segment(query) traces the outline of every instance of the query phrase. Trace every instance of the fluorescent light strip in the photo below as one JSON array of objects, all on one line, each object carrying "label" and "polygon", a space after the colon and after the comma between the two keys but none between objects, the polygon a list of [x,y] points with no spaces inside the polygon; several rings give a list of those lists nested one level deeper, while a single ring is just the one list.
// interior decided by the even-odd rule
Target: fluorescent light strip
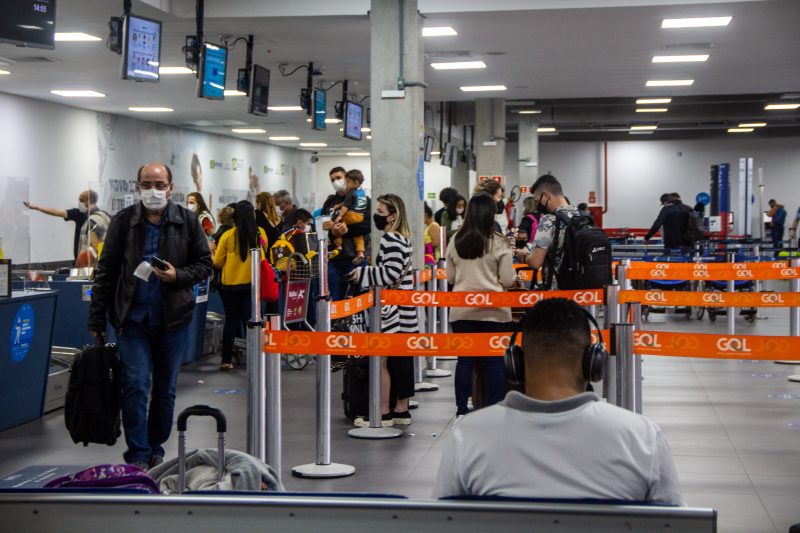
[{"label": "fluorescent light strip", "polygon": [[347,152],[346,155],[355,157],[358,156],[370,156],[370,152]]},{"label": "fluorescent light strip", "polygon": [[51,90],[50,92],[53,94],[65,97],[84,98],[101,98],[107,96],[104,94],[96,91],[90,90]]},{"label": "fluorescent light strip", "polygon": [[192,70],[184,66],[160,66],[159,69],[159,75],[176,75],[195,74]]},{"label": "fluorescent light strip", "polygon": [[235,133],[244,134],[261,134],[266,133],[266,130],[259,128],[233,128],[231,131]]},{"label": "fluorescent light strip", "polygon": [[70,32],[58,33],[58,32],[54,34],[54,40],[57,42],[95,42],[103,40],[99,37],[80,32]]},{"label": "fluorescent light strip", "polygon": [[658,113],[667,112],[669,108],[637,108],[636,111],[638,113]]},{"label": "fluorescent light strip", "polygon": [[361,130],[361,132],[369,133],[371,132],[371,128],[367,127],[362,127]]},{"label": "fluorescent light strip", "polygon": [[448,70],[471,69],[482,69],[486,68],[486,64],[482,61],[464,61],[462,62],[451,62],[431,63],[431,67],[436,70]]},{"label": "fluorescent light strip", "polygon": [[230,89],[232,90],[224,90],[224,96],[246,96],[246,93],[236,90]]},{"label": "fluorescent light strip", "polygon": [[315,142],[302,142],[298,144],[302,147],[327,147],[327,143]]},{"label": "fluorescent light strip", "polygon": [[268,110],[273,111],[301,111],[304,109],[300,106],[268,106]]},{"label": "fluorescent light strip", "polygon": [[645,83],[647,87],[658,87],[681,86],[689,86],[693,85],[694,81],[693,79],[686,79],[682,80],[649,80]]},{"label": "fluorescent light strip", "polygon": [[732,18],[731,16],[726,16],[722,17],[701,17],[691,18],[669,19],[662,19],[661,29],[678,28],[686,28],[709,27],[726,26],[731,22]]},{"label": "fluorescent light strip", "polygon": [[682,55],[660,56],[655,56],[651,59],[653,63],[668,63],[691,62],[703,62],[707,61],[710,56],[706,54],[697,54],[693,55]]},{"label": "fluorescent light strip", "polygon": [[756,122],[752,123],[741,123],[737,126],[740,128],[757,128],[764,127],[768,124],[765,122]]},{"label": "fluorescent light strip", "polygon": [[339,119],[333,118],[326,118],[325,121],[326,124],[337,124],[341,122]]},{"label": "fluorescent light strip", "polygon": [[128,107],[128,110],[134,112],[152,113],[163,112],[173,112],[174,110],[173,108],[165,107]]},{"label": "fluorescent light strip", "polygon": [[372,136],[371,135],[367,135],[366,138],[367,140],[371,140],[372,138]]},{"label": "fluorescent light strip", "polygon": [[506,91],[507,87],[504,85],[486,85],[484,86],[461,86],[460,90],[464,92],[478,92],[501,91]]},{"label": "fluorescent light strip", "polygon": [[672,99],[670,98],[642,98],[636,100],[636,105],[660,104],[667,104],[671,103]]},{"label": "fluorescent light strip", "polygon": [[269,137],[269,140],[276,141],[298,141],[300,137],[292,136],[276,136],[274,137]]},{"label": "fluorescent light strip", "polygon": [[800,103],[792,103],[790,104],[769,104],[765,106],[764,110],[794,110],[800,108]]},{"label": "fluorescent light strip", "polygon": [[646,131],[655,130],[657,129],[657,125],[640,125],[638,126],[631,126],[631,131]]},{"label": "fluorescent light strip", "polygon": [[10,72],[5,70],[0,69],[0,75],[10,75]]},{"label": "fluorescent light strip", "polygon": [[536,129],[538,133],[551,133],[556,131],[556,127],[540,127]]},{"label": "fluorescent light strip", "polygon": [[752,128],[730,128],[726,131],[729,133],[749,133],[754,131],[754,129]]},{"label": "fluorescent light strip", "polygon": [[448,27],[424,27],[421,34],[425,37],[450,36],[454,36],[458,34],[452,27],[446,26]]},{"label": "fluorescent light strip", "polygon": [[441,155],[441,152],[439,151],[433,151],[432,150],[431,155]]},{"label": "fluorescent light strip", "polygon": [[521,110],[516,112],[519,114],[540,114],[543,112],[540,110]]}]

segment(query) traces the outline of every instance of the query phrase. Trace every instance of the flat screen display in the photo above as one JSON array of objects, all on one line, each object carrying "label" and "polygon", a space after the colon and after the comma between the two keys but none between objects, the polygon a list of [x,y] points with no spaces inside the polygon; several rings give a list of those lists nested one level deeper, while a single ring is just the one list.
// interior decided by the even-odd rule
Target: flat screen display
[{"label": "flat screen display", "polygon": [[325,121],[326,117],[326,106],[327,102],[326,97],[326,91],[321,89],[315,89],[313,96],[313,109],[314,111],[312,121],[313,129],[318,130],[322,130],[326,129],[326,125]]},{"label": "flat screen display", "polygon": [[268,114],[269,91],[270,85],[270,70],[258,65],[253,65],[253,69],[250,76],[251,83],[249,91],[249,112],[253,114],[263,116]]},{"label": "flat screen display", "polygon": [[360,141],[362,138],[363,106],[351,101],[347,101],[345,104],[344,115],[344,137],[354,140]]},{"label": "flat screen display", "polygon": [[441,150],[440,157],[440,162],[442,166],[451,166],[450,161],[451,147],[451,143],[445,143]]},{"label": "flat screen display", "polygon": [[159,82],[159,76],[161,33],[161,22],[136,16],[130,15],[125,18],[123,48],[123,79],[142,81]]},{"label": "flat screen display", "polygon": [[204,43],[202,49],[200,62],[201,64],[201,69],[198,81],[198,96],[210,99],[224,99],[224,94],[226,79],[227,48],[208,43]]},{"label": "flat screen display", "polygon": [[0,5],[0,42],[9,43],[22,46],[51,49],[55,49],[54,38],[55,30],[56,0],[1,0]]},{"label": "flat screen display", "polygon": [[425,140],[424,157],[424,161],[429,162],[431,161],[431,154],[434,144],[434,140],[432,136],[427,136]]}]

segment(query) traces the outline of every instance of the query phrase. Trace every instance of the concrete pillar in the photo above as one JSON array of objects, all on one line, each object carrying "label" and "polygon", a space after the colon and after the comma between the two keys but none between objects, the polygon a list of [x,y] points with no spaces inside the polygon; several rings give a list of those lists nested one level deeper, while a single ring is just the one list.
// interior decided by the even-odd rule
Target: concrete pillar
[{"label": "concrete pillar", "polygon": [[539,159],[537,124],[532,117],[520,117],[519,130],[518,159],[519,163],[519,182],[517,185],[530,187],[543,172],[539,171],[538,161]]},{"label": "concrete pillar", "polygon": [[505,133],[506,129],[505,112],[505,100],[501,98],[476,99],[475,118],[475,146],[477,157],[477,175],[505,175]]},{"label": "concrete pillar", "polygon": [[[376,197],[389,193],[397,194],[404,201],[411,226],[415,268],[422,268],[424,251],[423,232],[423,206],[417,181],[417,171],[424,154],[424,89],[418,86],[406,87],[404,98],[390,98],[383,95],[383,91],[398,89],[398,78],[400,74],[400,28],[403,27],[403,76],[406,82],[422,82],[424,77],[424,61],[421,31],[422,21],[417,8],[417,0],[371,0],[370,18],[371,30],[370,68],[371,146],[371,159],[373,212],[377,206]],[[381,232],[373,230],[373,253],[377,252]]]},{"label": "concrete pillar", "polygon": [[470,197],[469,176],[468,164],[460,162],[451,172],[451,186],[457,190],[462,195],[466,198]]}]

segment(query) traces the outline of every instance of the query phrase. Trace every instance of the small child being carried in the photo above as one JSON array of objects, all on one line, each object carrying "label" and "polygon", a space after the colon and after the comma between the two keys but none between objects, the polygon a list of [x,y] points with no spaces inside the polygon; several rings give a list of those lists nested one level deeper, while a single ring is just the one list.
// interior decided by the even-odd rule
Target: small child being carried
[{"label": "small child being carried", "polygon": [[[360,170],[354,169],[347,172],[345,176],[346,194],[342,203],[333,206],[333,222],[347,225],[356,224],[364,221],[367,207],[367,196],[362,187],[364,177]],[[365,261],[365,241],[363,236],[352,236],[356,253],[352,263],[358,265]],[[343,237],[335,237],[332,242],[334,249],[331,254],[333,258],[342,252]]]}]

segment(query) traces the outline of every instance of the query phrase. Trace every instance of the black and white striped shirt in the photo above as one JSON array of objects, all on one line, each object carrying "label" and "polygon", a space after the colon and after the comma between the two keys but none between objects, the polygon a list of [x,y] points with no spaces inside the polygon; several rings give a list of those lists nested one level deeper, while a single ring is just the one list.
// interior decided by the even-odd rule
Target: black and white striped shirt
[{"label": "black and white striped shirt", "polygon": [[[414,290],[413,274],[411,265],[412,257],[412,248],[408,239],[397,233],[387,232],[381,237],[379,253],[376,258],[374,266],[365,267],[360,270],[359,283],[362,288],[366,288],[379,286],[385,289],[394,288],[402,290]],[[416,309],[412,307],[388,305],[383,305],[382,310],[382,333],[414,333],[419,331]],[[405,271],[406,275],[398,287],[394,287]]]}]

